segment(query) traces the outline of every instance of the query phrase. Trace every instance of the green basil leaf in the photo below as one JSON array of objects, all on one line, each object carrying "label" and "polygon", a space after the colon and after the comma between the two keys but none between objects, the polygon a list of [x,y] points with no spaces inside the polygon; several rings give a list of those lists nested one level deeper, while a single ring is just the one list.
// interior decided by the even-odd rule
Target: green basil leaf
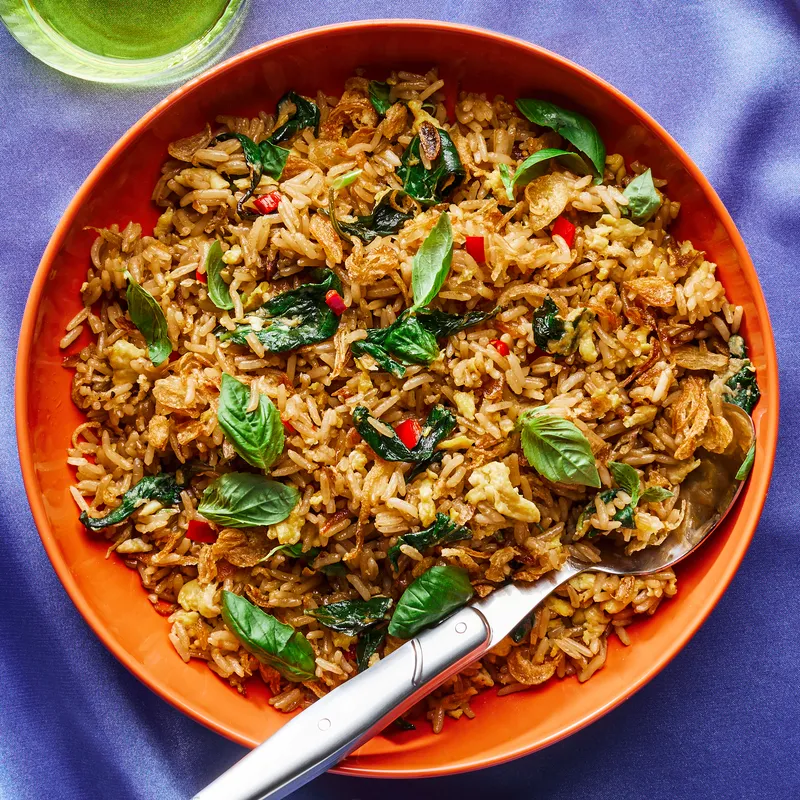
[{"label": "green basil leaf", "polygon": [[523,451],[530,464],[542,475],[550,481],[589,486],[599,488],[601,484],[591,447],[587,439],[573,423],[564,418],[540,413],[542,408],[523,412],[518,421]]},{"label": "green basil leaf", "polygon": [[638,504],[640,497],[640,479],[637,471],[631,466],[621,462],[612,461],[607,464],[618,486],[629,495],[631,499],[630,504],[634,507]]},{"label": "green basil leaf", "polygon": [[331,187],[335,192],[350,185],[362,174],[363,170],[361,169],[355,169],[336,177],[332,183]]},{"label": "green basil leaf", "polygon": [[308,127],[313,128],[316,137],[319,131],[320,113],[318,106],[313,102],[305,98],[293,91],[289,91],[278,101],[276,118],[279,119],[283,116],[286,106],[293,105],[295,109],[286,121],[272,133],[269,139],[273,144],[279,144],[290,138],[296,133]]},{"label": "green basil leaf", "polygon": [[754,440],[747,452],[741,465],[735,476],[735,479],[742,481],[748,477],[754,463],[756,448],[756,442]]},{"label": "green basil leaf", "polygon": [[623,528],[636,529],[634,510],[635,512],[635,507],[633,504],[629,503],[615,513],[613,520],[621,522]]},{"label": "green basil leaf", "polygon": [[227,267],[222,258],[223,254],[219,241],[215,241],[209,249],[206,257],[205,268],[208,285],[208,295],[216,307],[222,310],[231,310],[235,306],[230,294],[228,285],[221,276],[221,271]]},{"label": "green basil leaf", "polygon": [[514,202],[514,182],[507,164],[501,163],[499,169],[500,176],[509,201]]},{"label": "green basil leaf", "polygon": [[341,291],[341,282],[330,269],[316,270],[317,283],[307,284],[296,289],[281,293],[248,316],[255,316],[264,319],[264,325],[258,330],[248,324],[238,325],[232,332],[220,327],[215,331],[220,341],[231,341],[238,345],[247,345],[247,337],[252,331],[267,350],[275,353],[288,351],[331,338],[338,328],[340,318],[326,305],[325,296],[329,290]]},{"label": "green basil leaf", "polygon": [[223,620],[245,649],[263,663],[275,669],[287,680],[298,682],[315,679],[315,662],[314,651],[305,637],[291,626],[283,623],[242,597],[224,589],[222,593],[222,614]]},{"label": "green basil leaf", "polygon": [[533,99],[518,99],[516,104],[521,113],[534,124],[552,129],[587,157],[597,178],[602,179],[605,164],[606,148],[595,126],[583,115],[560,107],[546,101]]},{"label": "green basil leaf", "polygon": [[161,473],[154,476],[145,476],[122,496],[119,506],[104,516],[99,518],[89,516],[85,511],[80,514],[80,522],[89,529],[95,531],[121,523],[125,520],[139,507],[147,501],[156,500],[164,506],[177,506],[180,501],[180,491],[185,487],[178,483],[174,474],[168,473]]},{"label": "green basil leaf", "polygon": [[466,527],[455,523],[445,514],[437,513],[433,524],[418,532],[406,534],[399,537],[396,544],[389,548],[387,555],[392,566],[397,570],[397,560],[401,552],[401,546],[405,544],[413,547],[421,552],[429,547],[473,538],[470,530]]},{"label": "green basil leaf", "polygon": [[381,620],[392,605],[392,599],[388,597],[376,596],[366,601],[362,600],[346,600],[332,603],[313,609],[306,609],[304,613],[315,618],[327,628],[353,636],[357,635]]},{"label": "green basil leaf", "polygon": [[661,198],[654,185],[650,168],[632,180],[622,193],[629,201],[625,210],[635,222],[645,223],[654,215],[661,205]]},{"label": "green basil leaf", "polygon": [[757,382],[755,369],[749,359],[745,359],[742,368],[725,382],[727,389],[725,400],[740,407],[750,415],[761,395]]},{"label": "green basil leaf", "polygon": [[[585,162],[578,154],[568,151],[550,148],[537,151],[523,161],[516,170],[511,180],[509,199],[513,200],[516,187],[526,185],[536,178],[546,173],[552,160],[557,160],[575,174],[582,175],[587,173],[587,168]],[[510,188],[506,183],[503,169],[501,173],[507,193]],[[507,167],[504,173],[508,174]]]},{"label": "green basil leaf", "polygon": [[[277,145],[268,139],[260,143],[259,148],[263,173],[277,181],[280,179],[286,164],[290,151]],[[245,198],[242,199],[241,203],[243,203]],[[257,188],[258,183],[254,184]]]},{"label": "green basil leaf", "polygon": [[403,182],[403,187],[406,193],[424,205],[432,205],[440,202],[443,193],[454,186],[464,178],[466,173],[461,163],[457,150],[448,133],[442,129],[439,130],[441,145],[439,154],[432,164],[430,170],[425,169],[420,156],[420,146],[419,135],[413,138],[401,158],[401,164],[397,171],[397,175]]},{"label": "green basil leaf", "polygon": [[368,86],[370,102],[379,115],[384,116],[392,104],[390,100],[390,91],[391,87],[385,82],[373,81],[369,82]]},{"label": "green basil leaf", "polygon": [[440,351],[435,337],[421,325],[419,319],[415,316],[406,314],[399,324],[394,324],[385,329],[386,333],[383,338],[383,347],[390,353],[396,356],[404,363],[428,365],[437,359]]},{"label": "green basil leaf", "polygon": [[364,406],[357,406],[353,413],[353,423],[362,437],[378,456],[388,461],[399,461],[417,464],[405,478],[408,482],[433,463],[440,462],[444,455],[443,451],[435,451],[435,447],[454,429],[456,420],[452,412],[442,406],[435,406],[431,411],[422,429],[421,435],[414,448],[409,449],[391,428],[391,436],[381,433],[368,421],[375,419]]},{"label": "green basil leaf", "polygon": [[[406,221],[413,219],[413,212],[406,212],[399,209],[397,205],[406,194],[396,189],[383,195],[373,209],[371,214],[363,216],[357,216],[355,222],[335,221],[341,236],[342,232],[347,237],[358,237],[363,243],[368,243],[381,236],[386,236],[398,233]],[[335,215],[330,215],[332,223]]]},{"label": "green basil leaf", "polygon": [[425,572],[406,589],[400,599],[390,622],[388,631],[390,635],[405,639],[411,639],[422,629],[441,620],[467,603],[474,593],[466,571],[452,566],[435,566]]},{"label": "green basil leaf", "polygon": [[358,672],[362,672],[368,668],[371,657],[377,651],[384,641],[387,634],[387,625],[377,625],[364,631],[360,634],[356,648],[356,660]]},{"label": "green basil leaf", "polygon": [[533,332],[535,344],[544,351],[549,352],[549,341],[560,341],[565,332],[564,321],[558,317],[558,307],[548,294],[540,307],[533,313]]},{"label": "green basil leaf", "polygon": [[648,488],[644,491],[639,499],[639,504],[655,502],[661,502],[664,500],[674,496],[673,492],[659,486],[654,486]]},{"label": "green basil leaf", "polygon": [[413,258],[412,275],[412,291],[414,299],[414,310],[423,307],[430,303],[442,287],[451,267],[453,251],[453,240],[451,224],[448,213],[442,213]]},{"label": "green basil leaf", "polygon": [[[213,141],[225,141],[233,139],[239,141],[246,162],[250,169],[251,179],[250,186],[238,202],[237,209],[240,215],[244,215],[243,206],[256,190],[265,171],[265,156],[268,163],[267,174],[277,180],[280,176],[287,159],[289,151],[282,148],[277,148],[273,145],[263,141],[260,146],[247,136],[243,134],[232,132],[227,132],[217,135]],[[280,169],[274,174],[279,165]],[[282,150],[282,154],[277,152]]]},{"label": "green basil leaf", "polygon": [[143,336],[147,345],[148,355],[154,366],[158,366],[168,358],[173,348],[169,337],[166,319],[161,306],[152,295],[140,286],[128,272],[124,273],[128,281],[126,296],[129,315],[133,323]]},{"label": "green basil leaf", "polygon": [[299,501],[299,493],[296,488],[268,479],[262,475],[249,473],[225,473],[206,488],[198,508],[199,513],[208,520],[219,524],[239,528],[265,526],[276,524],[286,519]]},{"label": "green basil leaf", "polygon": [[222,377],[221,390],[217,415],[220,426],[237,453],[251,465],[266,471],[281,455],[284,445],[284,429],[278,410],[269,398],[262,394],[259,399],[259,406],[252,412],[246,411],[250,401],[250,389],[230,375],[225,372]]}]

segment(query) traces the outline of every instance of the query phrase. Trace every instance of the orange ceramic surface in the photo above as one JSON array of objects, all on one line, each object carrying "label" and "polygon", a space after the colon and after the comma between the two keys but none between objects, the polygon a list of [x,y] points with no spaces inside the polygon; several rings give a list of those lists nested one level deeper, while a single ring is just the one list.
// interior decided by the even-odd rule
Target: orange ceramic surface
[{"label": "orange ceramic surface", "polygon": [[[488,691],[474,701],[474,721],[448,722],[437,737],[424,728],[375,738],[337,768],[342,773],[376,777],[430,776],[483,767],[532,752],[580,729],[631,695],[673,659],[711,611],[739,565],[755,529],[767,491],[776,444],[778,421],[778,374],[772,331],[757,275],[734,224],[711,186],[674,140],[644,112],[614,88],[575,64],[530,44],[487,31],[434,22],[380,21],[354,23],[293,34],[247,51],[180,88],[134,125],[102,160],[77,193],[53,235],[34,280],[20,336],[16,386],[18,442],[25,485],[42,540],[55,569],[77,607],[102,640],[131,671],[166,700],[213,729],[247,746],[262,742],[288,718],[268,706],[266,689],[255,680],[246,700],[197,661],[185,666],[167,639],[167,622],[153,611],[137,577],[84,533],[68,488],[73,478],[64,453],[81,416],[70,400],[71,371],[62,368],[58,342],[66,322],[80,309],[79,289],[85,275],[94,234],[84,228],[137,220],[150,229],[158,216],[149,198],[170,141],[196,132],[219,113],[250,114],[269,108],[289,88],[311,95],[320,87],[335,94],[358,66],[381,80],[391,68],[422,69],[438,65],[452,102],[458,86],[513,98],[524,96],[546,97],[583,111],[596,123],[610,151],[648,163],[668,183],[669,196],[683,203],[676,235],[690,239],[716,262],[730,298],[745,307],[745,331],[763,395],[754,415],[758,436],[757,456],[749,484],[721,530],[694,556],[679,566],[679,593],[653,617],[630,628],[633,646],[625,649],[612,641],[607,666],[583,686],[573,678],[502,698]],[[74,353],[87,342],[84,338],[69,348]]]}]

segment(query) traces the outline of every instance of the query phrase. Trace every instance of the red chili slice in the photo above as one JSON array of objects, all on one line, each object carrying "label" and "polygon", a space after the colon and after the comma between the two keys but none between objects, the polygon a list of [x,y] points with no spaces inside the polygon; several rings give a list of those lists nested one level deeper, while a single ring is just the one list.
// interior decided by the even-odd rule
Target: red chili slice
[{"label": "red chili slice", "polygon": [[508,356],[510,351],[509,347],[506,343],[499,339],[495,339],[490,342],[490,345],[494,347],[501,356]]},{"label": "red chili slice", "polygon": [[282,419],[282,423],[286,434],[292,434],[296,433],[296,430],[290,421]]},{"label": "red chili slice", "polygon": [[211,526],[210,524],[201,520],[193,519],[189,521],[186,537],[192,541],[213,544],[217,539],[218,535]]},{"label": "red chili slice", "polygon": [[569,248],[572,248],[574,242],[576,227],[564,217],[559,217],[555,222],[552,229],[552,234],[553,236],[557,235],[562,237]]},{"label": "red chili slice", "polygon": [[255,208],[263,215],[271,214],[276,211],[282,198],[281,194],[277,191],[274,191],[267,194],[258,196],[254,201]]},{"label": "red chili slice", "polygon": [[466,236],[465,247],[468,254],[478,263],[483,263],[486,261],[485,252],[485,237],[481,236]]},{"label": "red chili slice", "polygon": [[410,418],[397,424],[394,429],[401,441],[409,450],[414,448],[418,442],[421,434],[421,428],[420,424],[416,419]]},{"label": "red chili slice", "polygon": [[196,271],[196,280],[201,283],[203,284],[207,284],[207,275],[204,273],[199,272],[201,271]]},{"label": "red chili slice", "polygon": [[337,316],[341,316],[346,311],[347,307],[338,291],[332,289],[327,292],[325,298],[326,303]]}]

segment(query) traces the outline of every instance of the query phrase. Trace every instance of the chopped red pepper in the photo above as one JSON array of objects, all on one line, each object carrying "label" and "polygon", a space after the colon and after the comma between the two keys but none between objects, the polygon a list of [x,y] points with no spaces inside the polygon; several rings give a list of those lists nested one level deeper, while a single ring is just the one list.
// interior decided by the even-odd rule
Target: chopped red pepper
[{"label": "chopped red pepper", "polygon": [[292,434],[296,433],[296,430],[290,421],[286,420],[282,418],[282,423],[286,434]]},{"label": "chopped red pepper", "polygon": [[207,275],[204,273],[199,272],[201,271],[196,271],[196,280],[201,283],[203,284],[207,284]]},{"label": "chopped red pepper", "polygon": [[499,339],[494,340],[490,341],[490,345],[494,347],[501,356],[508,356],[510,351],[509,347],[506,343]]},{"label": "chopped red pepper", "polygon": [[216,542],[218,535],[208,523],[197,519],[193,519],[189,521],[186,537],[192,541],[203,543],[212,543]]},{"label": "chopped red pepper", "polygon": [[403,421],[397,424],[394,429],[403,444],[409,449],[413,449],[418,442],[421,434],[421,427],[419,423],[416,419],[411,418]]},{"label": "chopped red pepper", "polygon": [[174,350],[173,350],[170,354],[168,358],[169,363],[172,363],[177,360],[181,357],[181,355],[178,351]]},{"label": "chopped red pepper", "polygon": [[325,302],[337,316],[341,316],[346,311],[347,307],[338,291],[331,289],[325,294]]},{"label": "chopped red pepper", "polygon": [[485,252],[485,238],[482,236],[466,236],[465,248],[468,254],[478,263],[483,263],[486,261]]},{"label": "chopped red pepper", "polygon": [[282,198],[280,192],[274,191],[267,194],[258,196],[254,201],[255,208],[263,215],[271,214],[276,211]]},{"label": "chopped red pepper", "polygon": [[564,217],[559,217],[555,222],[552,229],[552,235],[562,237],[569,248],[572,248],[574,242],[576,227]]}]

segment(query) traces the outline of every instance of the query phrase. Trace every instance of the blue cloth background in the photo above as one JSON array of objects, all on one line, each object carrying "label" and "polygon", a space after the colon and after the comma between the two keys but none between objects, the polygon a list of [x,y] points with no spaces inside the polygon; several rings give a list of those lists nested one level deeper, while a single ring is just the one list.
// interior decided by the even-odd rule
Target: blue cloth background
[{"label": "blue cloth background", "polygon": [[[430,16],[492,28],[536,42],[584,65],[620,88],[659,120],[689,152],[717,189],[738,224],[758,268],[777,335],[782,377],[782,431],[773,483],[757,535],[736,578],[707,623],[669,667],[627,703],[577,735],[525,759],[474,774],[407,783],[324,776],[297,794],[298,799],[432,798],[451,793],[461,797],[614,798],[800,798],[798,583],[800,550],[798,369],[800,365],[797,192],[800,165],[800,42],[797,6],[790,1],[663,0],[630,4],[559,0],[443,0],[434,6],[421,2],[256,0],[232,52],[301,28],[357,18]],[[191,795],[245,752],[178,713],[132,677],[103,647],[74,608],[50,566],[32,522],[19,474],[11,411],[14,359],[19,326],[31,278],[51,231],[80,183],[117,137],[169,90],[122,91],[72,80],[33,60],[0,26],[0,179],[0,376],[5,408],[0,417],[0,594],[5,621],[0,646],[0,797],[4,800],[86,800],[94,798],[177,800]]]}]

